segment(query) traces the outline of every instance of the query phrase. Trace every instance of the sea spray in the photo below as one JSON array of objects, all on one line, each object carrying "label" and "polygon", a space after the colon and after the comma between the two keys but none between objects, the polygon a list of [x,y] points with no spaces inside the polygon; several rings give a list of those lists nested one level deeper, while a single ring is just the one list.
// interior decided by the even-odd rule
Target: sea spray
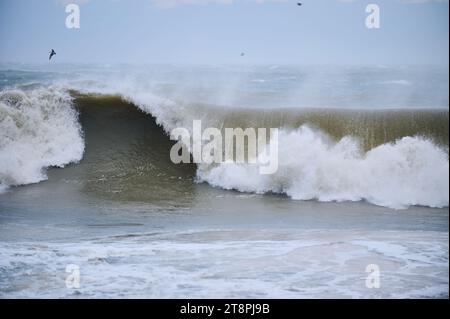
[{"label": "sea spray", "polygon": [[30,91],[14,90],[7,90],[0,92],[0,189],[4,190],[9,186],[35,183],[46,179],[45,168],[52,166],[62,167],[69,163],[78,161],[82,158],[84,150],[84,143],[81,128],[78,122],[77,113],[73,107],[72,100],[69,94],[62,90],[55,88],[41,88]]},{"label": "sea spray", "polygon": [[367,152],[362,151],[357,139],[346,137],[335,143],[322,132],[314,130],[307,126],[302,126],[296,130],[280,130],[279,141],[279,169],[274,175],[261,175],[254,165],[239,163],[226,163],[208,167],[200,166],[197,173],[199,180],[221,188],[262,194],[268,192],[285,194],[295,200],[344,201],[354,201],[365,200],[374,204],[394,208],[405,208],[411,205],[421,205],[433,207],[444,207],[449,205],[449,165],[447,153],[429,141],[419,137],[405,137],[394,142],[381,145]]},{"label": "sea spray", "polygon": [[[201,105],[179,104],[173,101],[161,99],[150,93],[126,92],[108,97],[106,108],[115,108],[125,100],[154,117],[156,123],[161,125],[161,135],[155,138],[167,139],[171,128],[186,125],[194,119],[202,119],[208,126],[221,128],[228,127],[279,127],[279,166],[276,174],[264,176],[259,174],[257,166],[244,163],[228,163],[197,166],[197,180],[222,188],[255,193],[280,193],[299,200],[316,199],[320,201],[355,201],[364,200],[379,205],[397,208],[419,205],[434,207],[446,207],[449,201],[448,153],[448,110],[396,110],[379,111],[327,110],[267,110],[263,112],[236,108],[217,108]],[[45,167],[60,166],[80,160],[83,154],[84,146],[81,130],[70,96],[63,90],[52,88],[41,88],[30,91],[8,90],[1,93],[0,105],[1,123],[0,174],[2,187],[32,183],[45,179]],[[84,95],[80,93],[77,99],[90,99],[94,105],[105,98],[100,95]]]},{"label": "sea spray", "polygon": [[449,205],[448,119],[448,111],[415,109],[374,111],[368,110],[273,109],[269,110],[218,107],[198,104],[185,104],[159,98],[149,93],[137,93],[133,95],[129,92],[123,97],[116,95],[117,103],[122,99],[154,117],[168,139],[171,129],[178,127],[192,128],[192,120],[201,119],[205,125],[222,129],[229,127],[279,127],[279,170],[273,175],[261,175],[257,165],[247,163],[197,164],[197,180],[220,188],[260,194],[269,193],[285,194],[294,200],[355,201],[365,200],[377,205],[401,209],[413,205],[420,205],[432,207],[445,207]]}]

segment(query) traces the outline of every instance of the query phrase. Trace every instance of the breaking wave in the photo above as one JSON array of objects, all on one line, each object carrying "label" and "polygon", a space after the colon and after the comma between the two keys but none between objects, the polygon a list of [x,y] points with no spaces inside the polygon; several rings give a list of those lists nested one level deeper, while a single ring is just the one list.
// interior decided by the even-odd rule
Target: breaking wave
[{"label": "breaking wave", "polygon": [[380,145],[367,152],[362,150],[358,141],[351,137],[345,137],[336,142],[332,142],[320,132],[315,131],[307,126],[302,126],[294,131],[281,130],[279,136],[279,167],[277,173],[270,175],[260,175],[257,165],[231,163],[221,164],[213,168],[199,169],[198,173],[199,179],[215,186],[246,192],[265,193],[269,192],[285,194],[297,200],[342,201],[354,201],[365,200],[374,204],[395,208],[403,208],[413,205],[421,205],[433,207],[448,207],[449,177],[448,155],[431,142],[419,137],[404,137],[395,142]]},{"label": "breaking wave", "polygon": [[[343,201],[356,201],[365,200],[374,204],[394,208],[403,208],[413,205],[436,207],[447,207],[449,202],[448,121],[448,110],[380,110],[376,111],[321,109],[250,109],[188,104],[160,98],[148,93],[136,92],[124,92],[107,96],[86,92],[51,87],[47,88],[36,88],[30,91],[6,90],[0,93],[0,182],[3,187],[40,182],[46,178],[45,167],[62,166],[82,160],[85,143],[77,115],[91,104],[101,104],[110,109],[120,108],[124,104],[131,104],[153,117],[156,124],[161,125],[160,132],[152,137],[152,143],[169,139],[167,132],[176,127],[191,128],[193,119],[202,119],[204,127],[279,127],[279,169],[274,175],[259,175],[257,165],[228,163],[198,166],[196,179],[216,187],[260,194],[269,193],[284,194],[296,200]],[[104,148],[115,149],[114,140]],[[133,165],[126,157],[121,163]],[[159,157],[152,157],[151,161],[157,161]],[[163,170],[161,162],[157,169]]]},{"label": "breaking wave", "polygon": [[73,106],[71,96],[63,90],[39,88],[31,91],[13,90],[0,91],[0,188],[4,190],[9,186],[21,185],[39,182],[46,179],[45,168],[53,166],[63,167],[67,164],[81,160],[84,149],[84,143],[76,111]]}]

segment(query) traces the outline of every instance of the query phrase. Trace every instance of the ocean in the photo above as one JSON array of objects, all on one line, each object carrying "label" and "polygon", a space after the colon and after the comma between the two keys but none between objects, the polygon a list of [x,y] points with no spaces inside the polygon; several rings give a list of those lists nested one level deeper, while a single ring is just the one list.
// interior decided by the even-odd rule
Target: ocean
[{"label": "ocean", "polygon": [[[48,65],[0,64],[0,298],[124,298],[448,298],[449,138],[449,69],[430,66],[399,66],[177,65]],[[204,127],[227,128],[279,128],[279,166],[276,174],[262,175],[250,163],[174,164],[168,155],[175,142],[169,138],[171,130],[177,127],[191,129],[193,120],[202,120]],[[80,287],[66,287],[67,265],[76,265],[80,271]],[[379,287],[369,287],[366,281],[374,264],[379,271]]]}]

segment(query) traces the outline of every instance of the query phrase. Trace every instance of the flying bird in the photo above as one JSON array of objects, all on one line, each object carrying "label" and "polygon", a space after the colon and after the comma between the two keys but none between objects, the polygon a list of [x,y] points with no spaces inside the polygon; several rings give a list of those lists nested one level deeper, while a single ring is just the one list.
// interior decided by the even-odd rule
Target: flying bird
[{"label": "flying bird", "polygon": [[241,53],[240,55],[241,57],[245,56],[245,53]]},{"label": "flying bird", "polygon": [[298,2],[297,4],[298,6],[302,6],[302,3]]},{"label": "flying bird", "polygon": [[52,49],[49,56],[49,60],[51,60],[51,59],[55,54],[56,56],[56,52]]}]

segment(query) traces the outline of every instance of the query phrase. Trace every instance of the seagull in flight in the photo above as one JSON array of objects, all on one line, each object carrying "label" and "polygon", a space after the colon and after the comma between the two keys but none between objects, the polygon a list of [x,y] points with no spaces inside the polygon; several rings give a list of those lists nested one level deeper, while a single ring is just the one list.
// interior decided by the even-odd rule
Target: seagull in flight
[{"label": "seagull in flight", "polygon": [[51,60],[51,59],[55,54],[56,56],[56,52],[52,49],[49,56],[49,60]]}]

